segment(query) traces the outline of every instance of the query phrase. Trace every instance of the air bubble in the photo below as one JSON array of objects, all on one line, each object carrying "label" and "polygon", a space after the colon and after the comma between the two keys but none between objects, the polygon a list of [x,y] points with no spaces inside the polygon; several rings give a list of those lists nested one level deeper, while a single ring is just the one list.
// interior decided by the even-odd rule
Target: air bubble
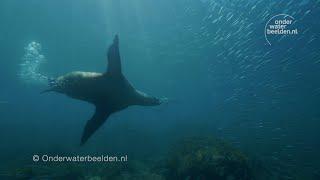
[{"label": "air bubble", "polygon": [[25,48],[25,53],[22,59],[22,63],[20,65],[20,69],[19,76],[21,80],[27,83],[38,84],[47,84],[48,78],[48,77],[44,75],[39,72],[39,68],[42,63],[46,62],[46,60],[45,56],[41,54],[41,44],[36,42],[30,42]]}]

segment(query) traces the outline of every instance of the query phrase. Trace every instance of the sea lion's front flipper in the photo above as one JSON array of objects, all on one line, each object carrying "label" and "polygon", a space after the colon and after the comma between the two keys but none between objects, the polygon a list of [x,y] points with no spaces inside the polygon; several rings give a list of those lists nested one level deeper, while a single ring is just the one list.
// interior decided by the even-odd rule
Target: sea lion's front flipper
[{"label": "sea lion's front flipper", "polygon": [[109,48],[107,56],[108,56],[108,62],[107,73],[113,75],[121,75],[121,61],[119,49],[119,40],[118,35],[116,35],[113,41],[113,43]]},{"label": "sea lion's front flipper", "polygon": [[100,126],[104,123],[111,113],[105,106],[101,106],[97,105],[96,108],[95,112],[92,118],[87,122],[82,135],[81,141],[81,145],[83,145],[94,133]]}]

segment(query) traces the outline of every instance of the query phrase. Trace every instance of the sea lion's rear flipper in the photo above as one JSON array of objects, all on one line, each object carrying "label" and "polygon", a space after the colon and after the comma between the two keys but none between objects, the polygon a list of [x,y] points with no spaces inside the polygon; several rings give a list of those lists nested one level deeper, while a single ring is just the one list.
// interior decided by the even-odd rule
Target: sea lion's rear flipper
[{"label": "sea lion's rear flipper", "polygon": [[107,56],[108,56],[108,61],[107,74],[114,75],[121,75],[121,61],[119,49],[119,40],[118,35],[116,35],[113,41],[113,43],[109,48]]},{"label": "sea lion's rear flipper", "polygon": [[94,133],[100,126],[104,123],[111,113],[105,106],[96,106],[96,109],[94,114],[92,118],[87,122],[82,135],[81,141],[81,145],[85,144],[85,143]]}]

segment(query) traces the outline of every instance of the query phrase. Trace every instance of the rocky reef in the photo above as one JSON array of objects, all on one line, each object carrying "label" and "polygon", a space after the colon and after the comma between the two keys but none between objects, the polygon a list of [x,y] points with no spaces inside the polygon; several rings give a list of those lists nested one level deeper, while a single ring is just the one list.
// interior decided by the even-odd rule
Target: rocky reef
[{"label": "rocky reef", "polygon": [[47,166],[42,165],[32,166],[27,166],[23,168],[19,168],[0,175],[0,179],[9,180],[32,180],[36,179],[45,180],[112,180],[140,180],[144,179],[161,180],[165,180],[162,176],[157,174],[150,171],[148,167],[137,161],[132,162],[120,164],[116,163],[115,164],[111,163],[107,165],[97,164],[92,166],[75,164],[58,164]]},{"label": "rocky reef", "polygon": [[224,141],[218,139],[210,138],[189,138],[181,141],[173,148],[169,154],[168,159],[166,164],[167,170],[166,179],[179,179],[183,180],[188,179],[193,180],[212,180],[210,179],[219,180],[248,180],[252,179],[252,174],[249,167],[248,158],[242,153]]}]

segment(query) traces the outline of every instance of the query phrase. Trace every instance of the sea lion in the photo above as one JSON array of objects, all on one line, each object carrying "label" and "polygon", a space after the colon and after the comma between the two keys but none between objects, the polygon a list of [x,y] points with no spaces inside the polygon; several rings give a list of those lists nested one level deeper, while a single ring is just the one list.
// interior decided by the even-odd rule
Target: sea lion
[{"label": "sea lion", "polygon": [[165,100],[159,98],[153,97],[135,89],[129,82],[123,74],[121,66],[121,61],[119,49],[119,40],[118,35],[116,35],[111,46],[109,47],[107,56],[108,62],[107,70],[103,73],[89,72],[79,72],[81,71],[72,72],[54,79],[50,79],[49,82],[50,89],[43,91],[48,92],[52,91],[64,94],[72,98],[82,100],[91,103],[95,106],[95,113],[85,126],[81,140],[81,145],[83,145],[106,120],[111,114],[122,110],[132,105],[151,106],[159,105]]}]

